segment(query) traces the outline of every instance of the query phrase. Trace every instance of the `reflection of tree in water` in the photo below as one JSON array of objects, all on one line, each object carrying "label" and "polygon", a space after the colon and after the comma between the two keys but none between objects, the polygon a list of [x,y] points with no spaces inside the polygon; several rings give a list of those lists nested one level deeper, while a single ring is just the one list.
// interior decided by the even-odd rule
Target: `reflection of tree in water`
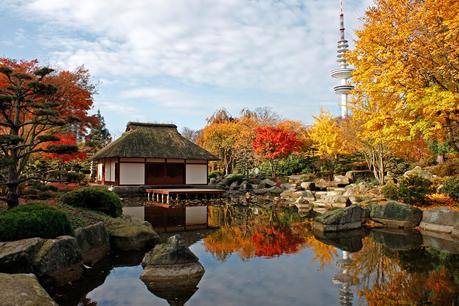
[{"label": "reflection of tree in water", "polygon": [[296,209],[284,209],[280,210],[256,208],[238,208],[227,206],[222,207],[214,207],[209,209],[209,225],[220,226],[219,230],[204,238],[204,244],[207,250],[220,260],[224,261],[230,253],[237,253],[244,260],[258,256],[271,257],[295,253],[307,247],[311,247],[314,251],[315,259],[319,260],[322,268],[333,261],[333,256],[336,255],[336,249],[319,241],[314,238],[308,224],[298,214]]},{"label": "reflection of tree in water", "polygon": [[457,266],[453,266],[449,263],[457,263],[457,256],[443,254],[421,248],[408,251],[397,251],[391,250],[369,238],[365,238],[363,248],[360,252],[353,254],[353,261],[350,267],[353,278],[360,279],[362,286],[358,296],[365,298],[369,305],[458,305],[459,282]]}]

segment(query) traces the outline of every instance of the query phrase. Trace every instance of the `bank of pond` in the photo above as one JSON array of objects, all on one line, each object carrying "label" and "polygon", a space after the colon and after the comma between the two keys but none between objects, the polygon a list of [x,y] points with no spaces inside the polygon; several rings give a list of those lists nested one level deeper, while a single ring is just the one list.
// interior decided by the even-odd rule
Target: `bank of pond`
[{"label": "bank of pond", "polygon": [[[86,262],[81,276],[76,280],[66,282],[40,281],[53,300],[60,305],[291,305],[423,305],[456,305],[459,301],[459,242],[432,232],[383,228],[365,228],[336,232],[315,231],[313,221],[300,216],[295,208],[267,209],[256,207],[214,206],[201,206],[168,208],[149,206],[123,208],[124,215],[136,220],[135,226],[142,226],[142,220],[148,221],[159,236],[156,240],[156,245],[179,233],[182,241],[196,256],[204,271],[190,281],[171,279],[167,282],[147,282],[142,276],[148,268],[142,265],[146,251],[152,246],[136,251],[132,241],[121,240],[129,245],[129,252],[116,247],[95,263]],[[137,237],[145,237],[145,233]]]}]

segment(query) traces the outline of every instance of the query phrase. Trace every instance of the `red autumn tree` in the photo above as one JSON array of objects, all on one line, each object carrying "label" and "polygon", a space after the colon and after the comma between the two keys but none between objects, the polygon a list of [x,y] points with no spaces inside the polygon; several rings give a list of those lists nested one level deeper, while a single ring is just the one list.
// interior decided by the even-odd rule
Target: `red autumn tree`
[{"label": "red autumn tree", "polygon": [[255,130],[256,134],[255,138],[252,144],[255,152],[262,158],[267,160],[271,165],[273,176],[275,173],[275,161],[281,158],[287,157],[291,154],[300,150],[302,146],[302,142],[298,138],[295,132],[290,131],[283,128],[267,126],[265,127],[260,127]]}]

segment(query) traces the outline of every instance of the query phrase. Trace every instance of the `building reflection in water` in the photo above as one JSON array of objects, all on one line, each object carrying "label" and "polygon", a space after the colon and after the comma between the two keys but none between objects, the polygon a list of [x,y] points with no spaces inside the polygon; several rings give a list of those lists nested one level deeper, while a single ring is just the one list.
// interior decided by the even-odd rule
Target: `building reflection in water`
[{"label": "building reflection in water", "polygon": [[207,206],[181,206],[171,207],[149,206],[144,207],[127,207],[123,208],[123,214],[138,219],[148,221],[158,233],[175,232],[204,229],[208,228],[208,210]]},{"label": "building reflection in water", "polygon": [[352,262],[351,253],[347,251],[342,251],[342,258],[337,261],[338,273],[334,276],[333,281],[334,284],[340,285],[340,305],[347,306],[351,306],[353,301],[352,282],[352,277],[350,274],[350,266]]}]

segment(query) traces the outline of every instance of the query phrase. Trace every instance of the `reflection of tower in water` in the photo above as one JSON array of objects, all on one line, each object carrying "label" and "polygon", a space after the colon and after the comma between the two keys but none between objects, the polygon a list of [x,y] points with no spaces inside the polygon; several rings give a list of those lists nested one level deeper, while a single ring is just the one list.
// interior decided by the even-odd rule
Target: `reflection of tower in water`
[{"label": "reflection of tower in water", "polygon": [[352,287],[352,277],[350,274],[350,266],[352,262],[351,253],[347,251],[342,251],[342,259],[339,259],[337,262],[338,273],[333,277],[333,283],[340,285],[340,305],[346,306],[348,305],[352,305],[353,299],[353,295],[351,285]]}]

